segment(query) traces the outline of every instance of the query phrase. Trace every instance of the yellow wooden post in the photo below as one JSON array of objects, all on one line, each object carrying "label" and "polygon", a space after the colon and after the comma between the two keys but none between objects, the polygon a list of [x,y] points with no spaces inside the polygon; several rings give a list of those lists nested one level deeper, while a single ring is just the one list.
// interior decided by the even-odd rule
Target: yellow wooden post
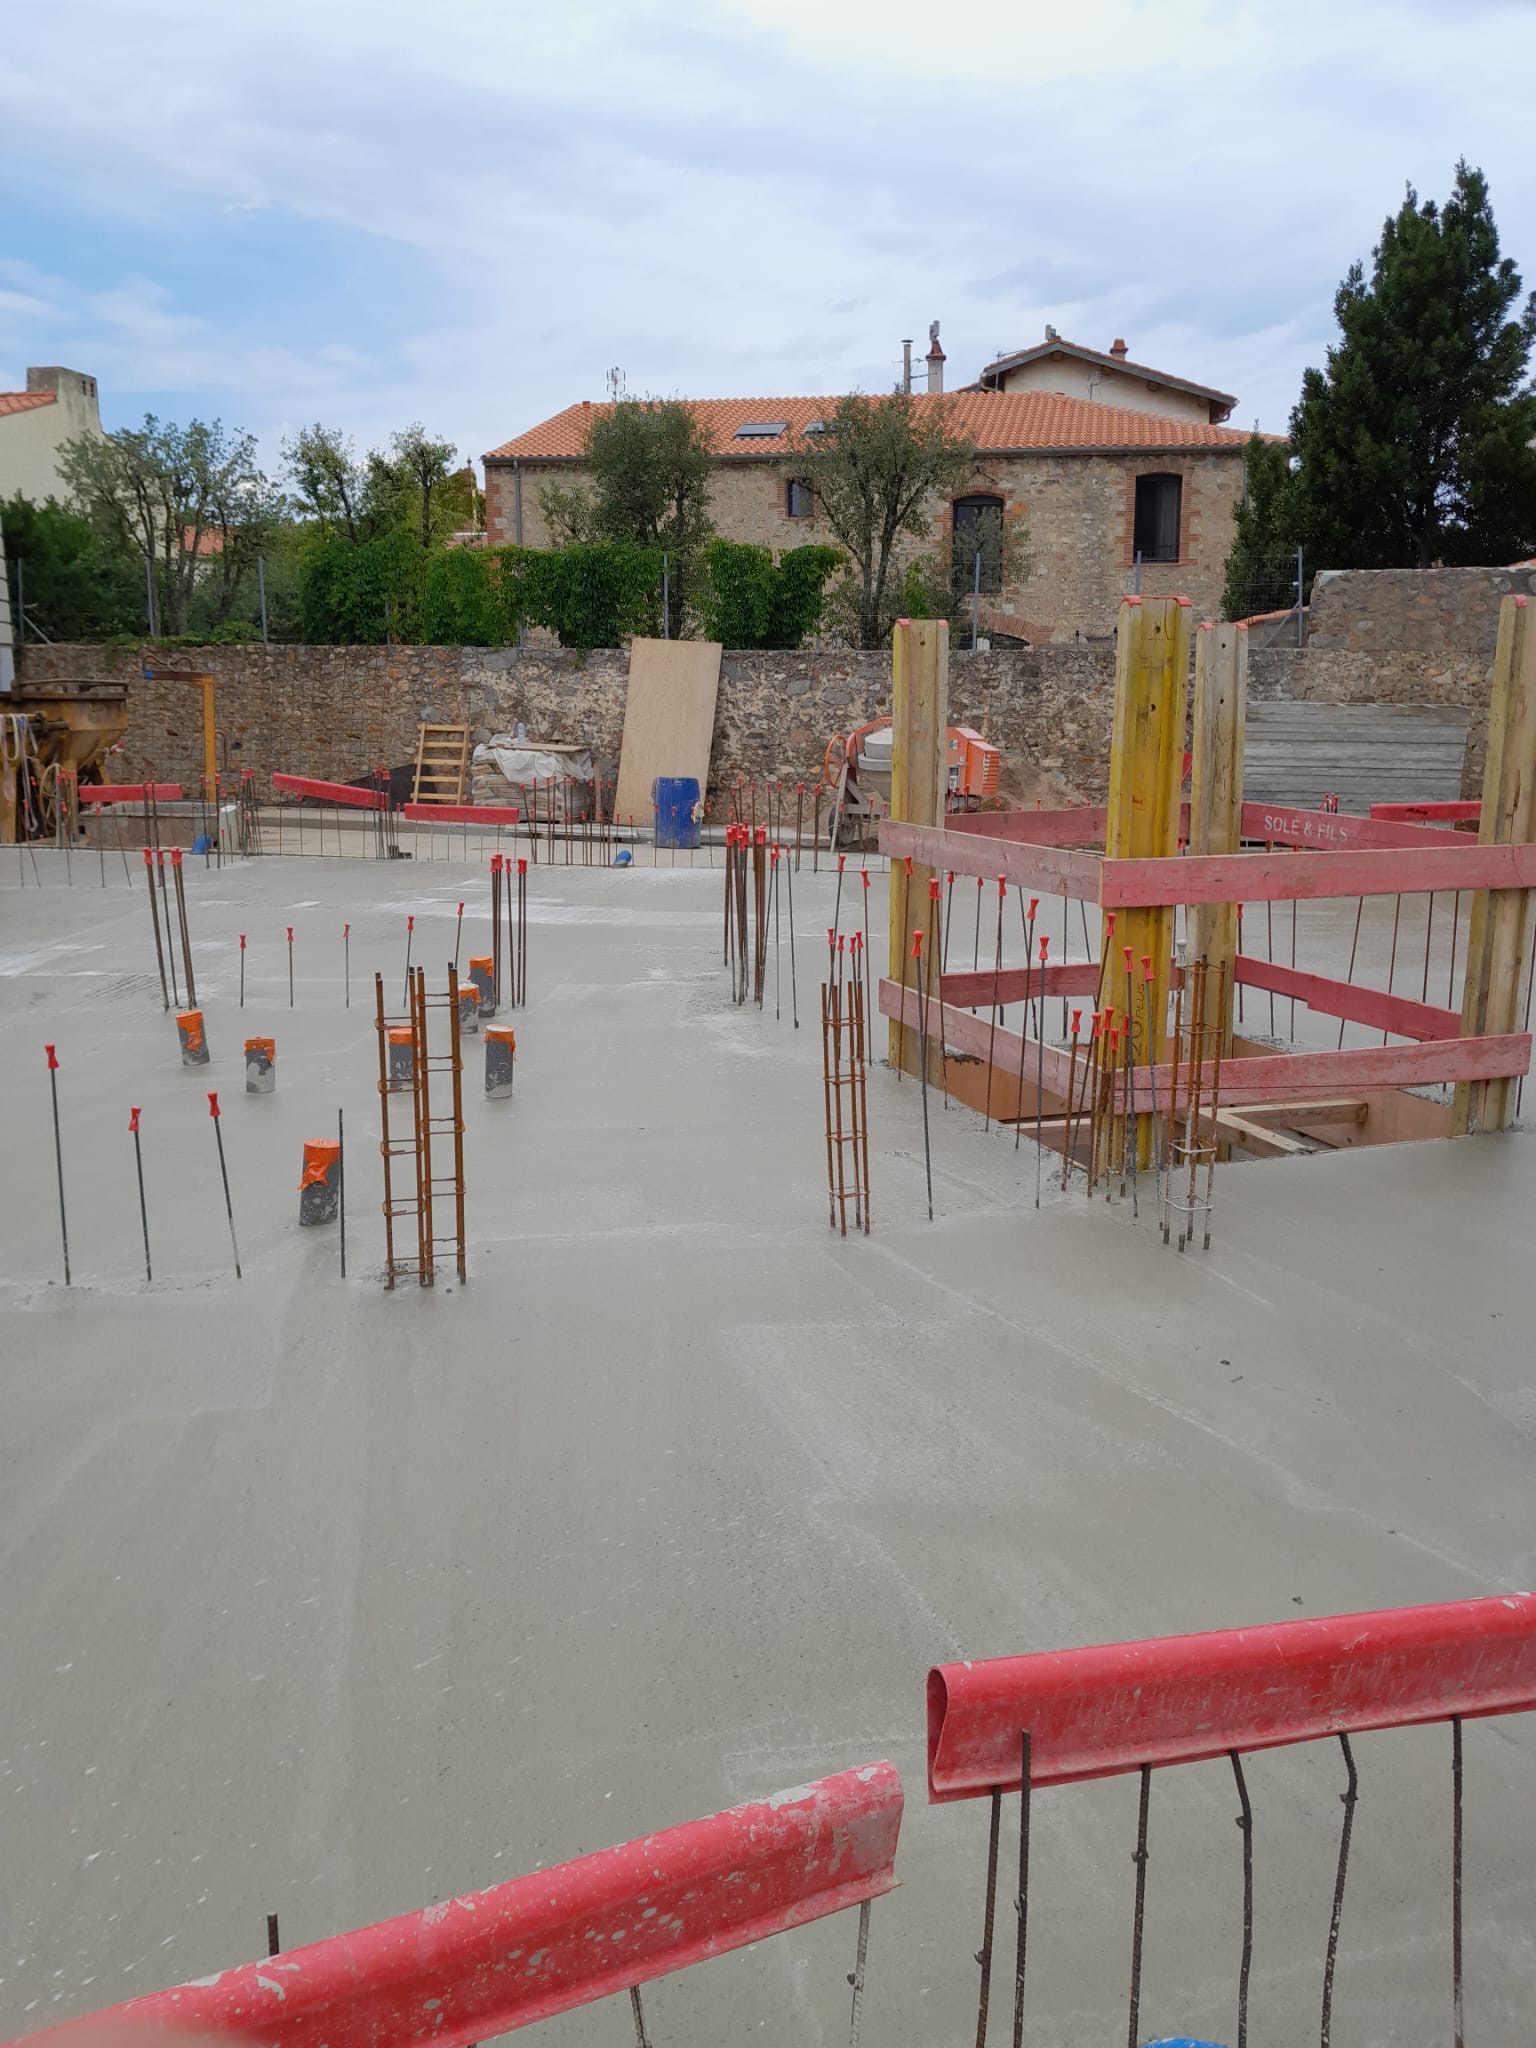
[{"label": "yellow wooden post", "polygon": [[[949,629],[944,620],[899,620],[894,629],[892,655],[893,697],[893,742],[890,815],[893,821],[941,828],[945,815]],[[940,991],[937,959],[930,959],[930,952],[942,953],[942,930],[936,919],[937,947],[930,940],[930,868],[914,860],[909,884],[903,859],[892,860],[889,881],[889,977],[896,984],[917,985],[911,954],[913,931],[923,930],[923,976],[930,1001],[937,1003]],[[919,1033],[889,1022],[888,1054],[892,1065],[916,1073],[919,1059]],[[937,1054],[930,1048],[930,1079],[938,1065]]]},{"label": "yellow wooden post", "polygon": [[[1188,680],[1190,605],[1184,598],[1123,599],[1117,626],[1116,667],[1106,831],[1107,859],[1167,857],[1177,853]],[[1138,1038],[1137,1051],[1155,1065],[1162,1057],[1174,927],[1172,906],[1122,910],[1104,978],[1104,1000],[1122,1015],[1127,1007],[1123,947],[1131,946],[1135,976],[1140,979],[1142,958],[1150,958],[1152,969],[1150,1012],[1137,1009],[1147,1043]],[[1150,1164],[1152,1131],[1150,1113],[1138,1114],[1139,1162]]]},{"label": "yellow wooden post", "polygon": [[[1196,629],[1195,646],[1189,850],[1192,855],[1236,854],[1240,851],[1244,740],[1248,661],[1247,625],[1206,623]],[[1189,920],[1189,958],[1206,960],[1213,975],[1224,963],[1223,1055],[1231,1054],[1233,999],[1232,977],[1237,935],[1235,903],[1192,905]]]},{"label": "yellow wooden post", "polygon": [[[1501,601],[1489,717],[1479,841],[1486,845],[1536,841],[1536,628],[1525,596],[1507,596]],[[1476,891],[1471,906],[1461,1027],[1463,1037],[1505,1034],[1521,1030],[1520,1005],[1524,989],[1532,894],[1531,890]],[[1452,1127],[1454,1134],[1505,1128],[1512,1119],[1514,1083],[1510,1078],[1456,1085]]]}]

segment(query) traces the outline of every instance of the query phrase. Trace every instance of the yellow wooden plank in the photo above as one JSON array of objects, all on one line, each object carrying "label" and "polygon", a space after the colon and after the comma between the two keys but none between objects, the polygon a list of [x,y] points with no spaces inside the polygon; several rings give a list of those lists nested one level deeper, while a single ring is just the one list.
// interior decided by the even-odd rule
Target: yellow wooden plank
[{"label": "yellow wooden plank", "polygon": [[[1248,628],[1242,624],[1204,624],[1196,630],[1191,762],[1190,854],[1235,854],[1240,851],[1248,659]],[[1232,1034],[1232,966],[1236,948],[1236,907],[1234,903],[1193,905],[1188,919],[1188,958],[1207,960],[1212,976],[1208,986],[1215,990],[1217,970],[1225,964],[1223,1032],[1223,1055],[1230,1055]]]},{"label": "yellow wooden plank", "polygon": [[[949,633],[947,620],[900,620],[894,629],[892,652],[893,741],[890,818],[898,822],[937,826],[943,822],[946,779]],[[889,882],[889,973],[892,980],[917,987],[911,953],[913,932],[924,931],[923,966],[929,1001],[936,1006],[939,995],[936,963],[931,959],[929,882],[934,870],[914,861],[909,884],[903,859],[892,861]],[[919,1062],[919,1034],[893,1020],[887,1029],[890,1064],[916,1074]],[[938,1070],[938,1050],[930,1046],[930,1073]],[[937,945],[942,958],[942,930]]]},{"label": "yellow wooden plank", "polygon": [[[1508,595],[1501,601],[1490,705],[1479,839],[1485,846],[1536,841],[1536,632],[1526,598]],[[1462,1013],[1462,1036],[1485,1036],[1519,1030],[1524,988],[1531,901],[1530,890],[1477,891],[1472,898]],[[1514,1100],[1512,1080],[1457,1084],[1453,1105],[1452,1132],[1504,1128],[1511,1121]]]},{"label": "yellow wooden plank", "polygon": [[[1117,624],[1116,668],[1106,829],[1106,855],[1111,859],[1174,856],[1177,848],[1189,654],[1190,608],[1187,598],[1124,599]],[[1149,1019],[1142,989],[1138,995],[1137,1055],[1161,1062],[1172,947],[1173,908],[1162,907],[1122,911],[1106,965],[1105,997],[1119,1011],[1126,1009],[1123,947],[1130,945],[1135,979],[1141,981],[1143,958],[1151,961],[1153,985]],[[1141,1161],[1150,1164],[1152,1136],[1150,1114],[1138,1116]]]}]

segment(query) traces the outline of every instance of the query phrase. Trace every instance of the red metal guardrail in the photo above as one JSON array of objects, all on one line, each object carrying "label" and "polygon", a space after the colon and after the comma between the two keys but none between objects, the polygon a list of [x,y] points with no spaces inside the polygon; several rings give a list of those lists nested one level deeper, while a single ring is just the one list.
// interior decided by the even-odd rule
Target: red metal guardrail
[{"label": "red metal guardrail", "polygon": [[1031,1784],[1039,1788],[1368,1730],[1536,1709],[1536,1594],[1519,1594],[941,1666],[930,1671],[927,1684],[929,1797],[935,1803],[1020,1789],[1020,1732],[1031,1735]]},{"label": "red metal guardrail", "polygon": [[31,2037],[35,2042],[110,2038],[110,2029],[224,2035],[296,2048],[387,2048],[430,2041],[434,2048],[462,2048],[614,1994],[882,1895],[897,1885],[893,1869],[903,1805],[901,1782],[892,1764],[876,1762],[474,1893],[132,2001]]}]

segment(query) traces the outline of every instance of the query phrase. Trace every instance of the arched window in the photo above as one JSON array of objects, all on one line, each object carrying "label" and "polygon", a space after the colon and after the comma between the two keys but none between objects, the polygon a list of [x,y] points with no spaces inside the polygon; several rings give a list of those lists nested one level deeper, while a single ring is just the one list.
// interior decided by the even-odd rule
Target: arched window
[{"label": "arched window", "polygon": [[1177,563],[1180,558],[1180,539],[1182,479],[1178,474],[1144,474],[1136,477],[1134,519],[1133,554],[1148,563]]},{"label": "arched window", "polygon": [[978,558],[980,563],[980,591],[988,593],[1000,592],[1002,583],[1001,544],[1004,501],[993,495],[971,495],[954,500],[952,511],[952,560],[955,585],[960,590],[975,590]]}]

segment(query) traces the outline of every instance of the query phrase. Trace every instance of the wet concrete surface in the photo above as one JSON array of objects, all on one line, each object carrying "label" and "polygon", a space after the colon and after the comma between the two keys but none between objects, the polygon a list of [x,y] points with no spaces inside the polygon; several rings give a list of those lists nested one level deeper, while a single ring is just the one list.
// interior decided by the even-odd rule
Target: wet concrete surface
[{"label": "wet concrete surface", "polygon": [[[285,859],[186,871],[211,1069],[184,1071],[160,999],[143,887],[39,855],[40,888],[0,870],[0,1027],[4,1044],[0,1259],[7,1397],[0,1468],[0,2022],[24,2031],[260,1954],[269,1910],[289,1947],[881,1755],[907,1782],[899,1893],[874,1907],[865,2042],[958,2044],[973,2039],[986,1811],[924,1803],[923,1676],[932,1662],[1525,1588],[1535,1576],[1536,1294],[1529,1249],[1536,1148],[1529,1134],[1222,1168],[1210,1255],[1177,1257],[1143,1219],[1046,1188],[1037,1214],[1033,1146],[932,1101],[936,1222],[925,1220],[919,1088],[880,1069],[869,1078],[875,1233],[842,1241],[827,1230],[816,992],[834,879],[796,878],[800,1019],[767,1009],[732,1010],[720,958],[719,870],[534,868],[530,972],[512,1101],[485,1102],[471,1039],[466,1084],[469,1282],[383,1292],[372,971],[385,969],[396,1006],[410,912],[417,957],[440,979],[465,895],[464,955],[489,949],[483,868]],[[1365,1736],[1333,2038],[1367,2044],[1450,2039],[1448,1732]],[[1121,1779],[1037,1800],[1028,2039],[1088,2043],[1124,2037],[1136,1784]],[[1153,1802],[1143,2029],[1233,2039],[1241,1860],[1231,1771],[1213,1763],[1159,1775]],[[1336,1747],[1252,1760],[1258,1907],[1252,2038],[1296,2042],[1314,2035],[1344,1776]],[[1535,1981],[1536,1730],[1513,1719],[1467,1727],[1468,2038],[1528,2042]],[[850,1915],[655,1986],[645,2001],[657,2044],[845,2039],[855,1927]],[[348,1125],[349,1277],[338,1277],[335,1232],[297,1227],[302,1141],[332,1134],[340,1107]],[[44,1040],[57,1041],[74,1287],[61,1286]],[[1342,973],[1354,904],[1303,910],[1300,961]],[[218,1087],[245,1279],[234,1280],[205,1089]],[[145,1285],[127,1111],[140,1104],[156,1280]],[[550,2023],[552,2043],[627,2040],[622,2003]],[[276,1036],[277,1094],[243,1094],[244,1036]],[[1013,1913],[1004,1880],[992,2039],[1008,2037]],[[1372,918],[1356,971],[1384,986],[1390,920]],[[351,922],[352,1005],[343,1007],[341,923]],[[248,933],[246,1007],[236,1008],[239,931]],[[285,925],[295,925],[295,1008],[289,1010]]]}]

